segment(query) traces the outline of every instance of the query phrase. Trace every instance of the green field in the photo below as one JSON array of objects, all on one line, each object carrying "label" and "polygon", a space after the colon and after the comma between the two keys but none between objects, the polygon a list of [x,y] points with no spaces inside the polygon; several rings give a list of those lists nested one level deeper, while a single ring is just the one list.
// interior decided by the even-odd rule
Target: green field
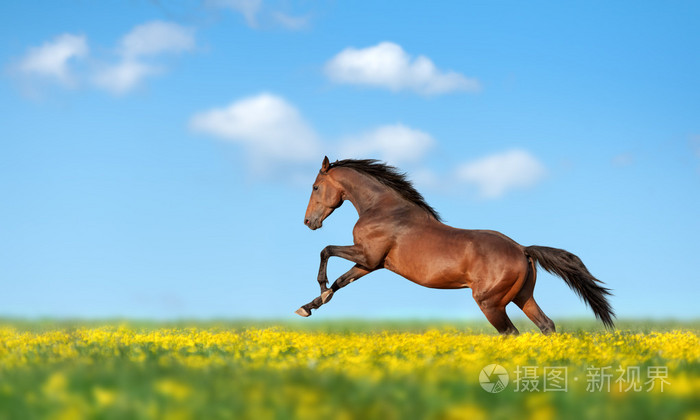
[{"label": "green field", "polygon": [[[534,332],[526,320],[515,323],[524,333],[517,337],[499,337],[486,322],[372,321],[296,322],[253,321],[181,322],[170,323],[103,321],[29,321],[7,320],[0,325],[0,419],[87,418],[114,419],[229,419],[378,419],[579,418],[700,419],[700,322],[620,321],[617,332],[605,332],[593,322],[557,321],[561,333],[546,337]],[[483,368],[495,363],[503,367],[509,379],[501,392],[493,393],[484,389],[497,382],[496,372],[480,377]]]}]

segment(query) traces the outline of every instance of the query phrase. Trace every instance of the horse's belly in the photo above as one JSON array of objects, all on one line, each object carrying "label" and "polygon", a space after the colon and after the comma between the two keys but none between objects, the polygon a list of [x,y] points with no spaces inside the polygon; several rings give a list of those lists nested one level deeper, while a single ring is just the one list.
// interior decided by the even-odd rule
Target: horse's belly
[{"label": "horse's belly", "polygon": [[392,250],[387,256],[384,263],[384,267],[422,286],[441,289],[453,289],[470,287],[469,280],[463,265],[464,260],[463,249],[458,248],[432,245],[427,241],[413,243],[410,247],[398,247]]},{"label": "horse's belly", "polygon": [[395,267],[390,262],[386,262],[384,267],[415,283],[425,287],[440,289],[451,289],[466,288],[470,286],[466,276],[458,273],[444,273],[438,274],[426,271],[407,270],[403,267]]}]

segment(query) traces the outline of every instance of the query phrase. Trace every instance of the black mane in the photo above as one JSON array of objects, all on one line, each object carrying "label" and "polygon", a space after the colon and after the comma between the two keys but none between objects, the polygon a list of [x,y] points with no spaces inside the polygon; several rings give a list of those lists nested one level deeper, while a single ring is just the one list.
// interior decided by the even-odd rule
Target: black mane
[{"label": "black mane", "polygon": [[423,196],[415,189],[411,181],[408,180],[405,173],[401,172],[396,168],[374,159],[346,159],[331,163],[329,170],[338,167],[350,168],[372,177],[384,185],[394,190],[398,193],[406,200],[418,206],[427,212],[438,221],[442,221],[442,219],[436,210],[431,207],[425,200]]}]

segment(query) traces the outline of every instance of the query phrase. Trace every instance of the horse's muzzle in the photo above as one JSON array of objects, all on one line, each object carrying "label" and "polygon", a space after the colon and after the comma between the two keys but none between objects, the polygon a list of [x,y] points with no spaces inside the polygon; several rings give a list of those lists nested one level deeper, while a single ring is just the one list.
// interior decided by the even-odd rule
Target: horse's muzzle
[{"label": "horse's muzzle", "polygon": [[322,222],[319,221],[319,219],[311,220],[307,218],[304,220],[304,224],[312,230],[315,230],[321,227],[322,227]]}]

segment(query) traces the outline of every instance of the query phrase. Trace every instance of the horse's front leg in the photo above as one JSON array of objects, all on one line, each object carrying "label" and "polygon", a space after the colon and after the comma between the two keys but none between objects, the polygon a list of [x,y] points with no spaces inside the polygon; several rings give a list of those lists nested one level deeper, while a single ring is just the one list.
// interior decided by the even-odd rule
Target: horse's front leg
[{"label": "horse's front leg", "polygon": [[335,292],[351,283],[356,280],[368,274],[372,271],[361,267],[358,265],[356,265],[347,272],[342,275],[334,282],[330,288],[321,294],[321,298],[322,304],[324,304],[331,300],[332,297]]},{"label": "horse's front leg", "polygon": [[349,260],[358,264],[363,264],[365,259],[360,249],[356,245],[348,246],[338,246],[328,245],[321,251],[320,258],[321,258],[317,280],[320,286],[321,294],[329,290],[328,286],[327,269],[328,259],[333,256],[337,256]]},{"label": "horse's front leg", "polygon": [[358,279],[359,278],[371,272],[372,271],[363,268],[357,265],[355,266],[342,275],[333,283],[331,287],[322,292],[320,296],[307,304],[299,308],[295,313],[301,316],[306,317],[311,316],[311,309],[317,309],[322,305],[330,301],[334,292]]}]

